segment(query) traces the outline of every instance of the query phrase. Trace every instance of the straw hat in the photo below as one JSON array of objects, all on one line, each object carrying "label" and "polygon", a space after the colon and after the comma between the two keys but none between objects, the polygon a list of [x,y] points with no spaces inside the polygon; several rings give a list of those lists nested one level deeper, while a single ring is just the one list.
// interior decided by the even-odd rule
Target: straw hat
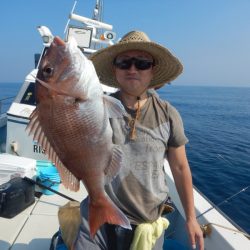
[{"label": "straw hat", "polygon": [[182,71],[183,67],[179,60],[166,48],[156,43],[150,41],[148,37],[144,32],[138,31],[131,31],[125,35],[119,42],[111,46],[100,50],[93,54],[90,58],[93,62],[98,76],[101,82],[102,83],[108,86],[117,87],[119,88],[119,84],[116,79],[112,69],[113,65],[113,61],[120,53],[131,50],[139,50],[144,51],[148,53],[154,58],[155,62],[154,71],[154,75],[149,86],[149,88],[159,87],[174,80]]}]

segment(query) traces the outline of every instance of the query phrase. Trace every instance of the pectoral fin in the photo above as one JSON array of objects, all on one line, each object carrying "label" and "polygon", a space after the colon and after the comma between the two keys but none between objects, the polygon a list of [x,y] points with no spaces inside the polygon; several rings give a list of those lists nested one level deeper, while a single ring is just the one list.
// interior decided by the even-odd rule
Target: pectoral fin
[{"label": "pectoral fin", "polygon": [[128,116],[127,113],[122,104],[119,100],[113,97],[107,95],[103,95],[103,99],[105,107],[106,107],[108,112],[109,118],[121,118],[125,116]]},{"label": "pectoral fin", "polygon": [[110,183],[113,179],[118,173],[122,165],[122,154],[123,154],[119,146],[115,145],[117,146],[114,146],[113,151],[112,158],[110,163],[108,167],[104,170],[105,176],[105,182],[106,184]]}]

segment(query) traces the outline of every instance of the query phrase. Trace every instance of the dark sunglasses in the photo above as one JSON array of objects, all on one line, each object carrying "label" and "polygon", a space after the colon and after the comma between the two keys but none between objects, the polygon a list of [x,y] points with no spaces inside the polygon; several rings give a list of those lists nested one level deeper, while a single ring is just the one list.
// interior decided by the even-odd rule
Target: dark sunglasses
[{"label": "dark sunglasses", "polygon": [[154,66],[154,61],[145,59],[137,58],[133,57],[131,58],[127,58],[129,59],[123,58],[119,59],[115,58],[113,62],[114,66],[118,68],[124,70],[130,69],[133,64],[138,70],[146,70]]}]

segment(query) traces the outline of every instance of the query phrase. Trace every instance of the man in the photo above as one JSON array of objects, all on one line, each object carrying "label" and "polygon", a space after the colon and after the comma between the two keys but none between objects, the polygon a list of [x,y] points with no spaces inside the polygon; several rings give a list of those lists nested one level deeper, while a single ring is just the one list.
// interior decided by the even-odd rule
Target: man
[{"label": "man", "polygon": [[[204,244],[201,230],[195,216],[191,173],[185,151],[185,145],[188,141],[185,135],[181,118],[176,109],[167,102],[162,100],[150,90],[156,88],[174,80],[182,71],[182,66],[178,59],[171,54],[167,49],[157,43],[151,42],[145,33],[137,31],[132,31],[125,35],[119,43],[98,51],[91,57],[101,82],[106,85],[119,88],[118,92],[112,95],[121,101],[129,115],[123,119],[110,119],[113,132],[113,142],[121,146],[125,156],[123,160],[124,165],[113,181],[105,187],[106,192],[115,204],[123,211],[130,221],[133,229],[132,231],[116,226],[104,225],[97,234],[93,241],[89,237],[87,219],[87,200],[83,201],[81,207],[83,222],[76,243],[76,249],[129,249],[134,236],[134,231],[143,223],[153,223],[159,219],[164,208],[164,204],[168,197],[168,191],[163,164],[165,158],[168,160],[186,216],[187,230],[193,249],[198,242],[199,249],[204,250]],[[152,249],[162,249],[164,238],[163,232],[154,245]]]}]

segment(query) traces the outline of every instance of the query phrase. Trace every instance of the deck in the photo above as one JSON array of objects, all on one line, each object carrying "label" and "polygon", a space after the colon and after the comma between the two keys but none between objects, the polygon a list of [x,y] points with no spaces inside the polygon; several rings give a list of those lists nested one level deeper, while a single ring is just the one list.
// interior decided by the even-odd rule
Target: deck
[{"label": "deck", "polygon": [[[69,201],[66,199],[56,194],[54,195],[42,195],[39,199],[37,198],[34,204],[29,207],[21,213],[11,219],[0,218],[0,250],[44,250],[49,249],[52,236],[58,231],[59,227],[58,217],[57,215],[59,207],[64,205]],[[205,245],[208,250],[250,250],[250,241],[238,231],[238,234],[236,229],[220,212],[215,209],[212,209],[199,218],[199,223],[202,224],[212,223],[212,235],[205,237]],[[171,176],[168,172],[167,179],[174,204],[177,208],[174,213],[169,215],[170,226],[166,232],[166,237],[182,243],[187,246],[188,244],[185,238],[186,236],[183,215],[182,217],[183,211]],[[201,214],[211,208],[211,204],[206,200],[194,189],[194,196],[197,214]],[[80,201],[86,197],[87,193],[82,184],[80,191],[76,193],[68,191],[61,184],[58,191],[76,200]],[[227,228],[231,228],[233,230],[228,230]],[[172,248],[164,248],[167,249],[174,249]]]},{"label": "deck", "polygon": [[[54,195],[43,195],[38,199],[37,197],[35,203],[13,218],[11,219],[0,218],[0,250],[6,250],[10,249],[13,250],[42,250],[49,249],[51,239],[55,232],[58,230],[59,226],[57,214],[59,207],[65,205],[68,201],[68,200],[56,194]],[[87,194],[83,187],[77,192],[71,192],[67,190],[61,185],[60,186],[59,191],[72,198],[76,200],[81,201]]]}]

